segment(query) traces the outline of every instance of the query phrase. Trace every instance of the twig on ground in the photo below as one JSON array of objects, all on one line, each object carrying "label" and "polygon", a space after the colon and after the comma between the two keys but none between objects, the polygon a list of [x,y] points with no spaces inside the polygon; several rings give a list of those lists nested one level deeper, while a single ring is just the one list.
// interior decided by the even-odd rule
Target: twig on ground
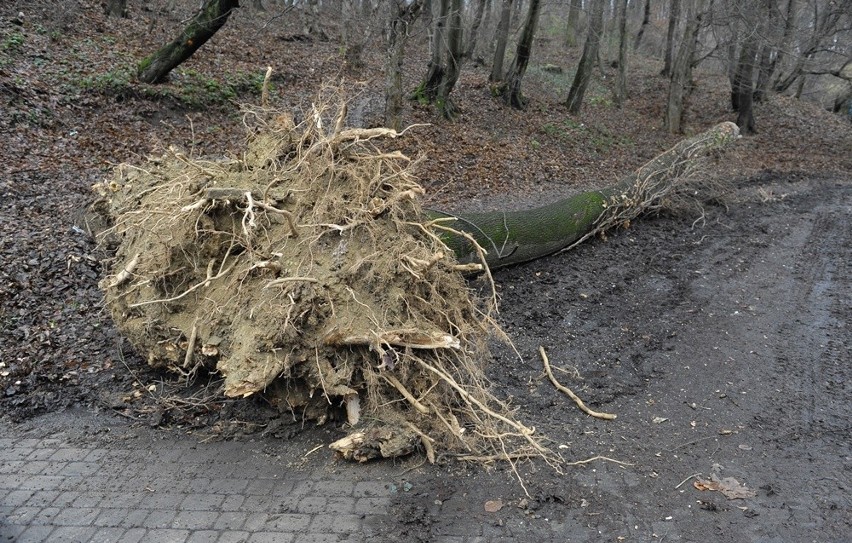
[{"label": "twig on ground", "polygon": [[543,361],[545,369],[550,380],[558,390],[568,395],[577,405],[581,410],[592,417],[608,420],[612,420],[616,419],[617,415],[613,414],[599,412],[592,410],[586,406],[582,400],[578,397],[568,388],[558,382],[552,372],[549,361],[543,346],[540,346],[539,351]]},{"label": "twig on ground", "polygon": [[583,460],[568,462],[564,465],[574,466],[575,465],[580,465],[600,460],[615,463],[624,466],[633,466],[634,464],[621,461],[610,458],[605,456],[599,455]]}]

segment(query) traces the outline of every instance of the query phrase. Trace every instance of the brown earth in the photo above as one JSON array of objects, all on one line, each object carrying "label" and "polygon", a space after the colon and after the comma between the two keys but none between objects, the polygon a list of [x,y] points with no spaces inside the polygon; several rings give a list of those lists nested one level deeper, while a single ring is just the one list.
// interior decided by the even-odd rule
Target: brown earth
[{"label": "brown earth", "polygon": [[[566,469],[562,476],[537,463],[519,465],[529,498],[505,464],[489,470],[450,461],[409,474],[419,493],[400,502],[400,522],[391,531],[426,540],[466,518],[497,525],[524,540],[551,533],[553,523],[561,523],[566,540],[713,541],[844,541],[850,530],[850,332],[850,210],[852,206],[852,130],[847,122],[805,103],[774,96],[756,110],[759,135],[743,140],[708,176],[734,182],[732,194],[697,211],[646,218],[627,229],[563,254],[497,272],[502,322],[522,357],[498,348],[488,371],[496,395],[513,400],[522,419],[548,437],[569,461],[602,455],[624,464],[602,460]],[[283,419],[261,401],[224,399],[216,375],[193,386],[149,369],[120,338],[101,305],[99,254],[79,217],[92,198],[88,187],[106,177],[111,166],[175,144],[199,154],[222,155],[243,137],[230,90],[243,100],[256,100],[252,84],[270,62],[276,69],[277,98],[299,114],[323,79],[346,74],[356,94],[351,121],[375,126],[381,106],[378,47],[366,57],[374,72],[342,74],[338,42],[290,41],[296,21],[261,26],[245,9],[164,88],[145,87],[124,83],[121,69],[170,35],[192,7],[148,25],[149,12],[134,11],[130,20],[105,20],[91,3],[11,2],[0,20],[0,99],[3,105],[0,192],[0,410],[12,422],[75,406],[153,426],[237,439],[258,434],[307,441],[318,431]],[[624,111],[613,108],[605,84],[594,88],[583,114],[572,119],[559,104],[570,81],[533,68],[524,83],[532,105],[524,112],[509,111],[490,98],[483,68],[468,67],[455,94],[463,115],[451,125],[419,105],[406,112],[406,123],[430,122],[399,143],[408,154],[427,153],[419,174],[429,193],[426,204],[456,209],[521,208],[617,178],[679,139],[659,129],[665,85],[653,60],[639,59],[632,73],[633,94]],[[702,72],[686,116],[689,133],[731,118],[723,78]],[[576,369],[579,376],[556,374],[592,407],[619,414],[615,422],[588,418],[546,381],[537,352],[544,345],[553,365]],[[757,495],[734,500],[693,485],[714,475],[734,478]],[[579,51],[540,47],[535,58],[572,67]],[[423,71],[423,51],[413,46],[406,84],[412,88]],[[500,499],[507,503],[498,513],[484,513],[483,502]],[[26,12],[23,27],[9,21],[19,11]],[[326,426],[321,435],[344,433]]]}]

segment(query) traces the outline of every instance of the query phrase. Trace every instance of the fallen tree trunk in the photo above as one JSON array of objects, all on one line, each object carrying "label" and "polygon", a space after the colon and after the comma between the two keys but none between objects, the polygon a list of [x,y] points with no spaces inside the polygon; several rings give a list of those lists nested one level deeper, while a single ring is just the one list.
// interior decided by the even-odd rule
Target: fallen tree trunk
[{"label": "fallen tree trunk", "polygon": [[727,122],[679,143],[609,188],[581,193],[535,209],[506,212],[502,211],[454,214],[438,211],[426,211],[432,222],[450,228],[442,235],[442,239],[461,262],[477,261],[478,255],[471,238],[486,251],[485,262],[492,268],[525,262],[567,249],[602,231],[631,220],[659,204],[661,199],[684,183],[695,169],[698,159],[715,149],[723,147],[737,138],[740,132],[734,123]]}]

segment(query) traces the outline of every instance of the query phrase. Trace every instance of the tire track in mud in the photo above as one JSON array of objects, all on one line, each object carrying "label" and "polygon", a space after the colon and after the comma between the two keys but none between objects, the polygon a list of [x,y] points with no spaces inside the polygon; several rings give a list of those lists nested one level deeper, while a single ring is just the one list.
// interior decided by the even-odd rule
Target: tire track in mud
[{"label": "tire track in mud", "polygon": [[[781,327],[780,332],[787,337],[786,348],[776,355],[780,368],[786,375],[786,382],[790,389],[790,395],[801,399],[802,403],[799,419],[805,430],[813,424],[842,425],[843,421],[823,420],[821,412],[833,419],[834,410],[820,409],[825,403],[825,396],[839,400],[836,393],[845,391],[843,360],[850,360],[849,346],[838,338],[848,320],[849,296],[848,254],[843,255],[844,247],[848,252],[851,237],[849,219],[839,212],[838,204],[816,210],[816,216],[796,264],[793,314],[799,316]],[[813,363],[798,363],[790,357],[790,353],[796,353],[798,358]]]}]

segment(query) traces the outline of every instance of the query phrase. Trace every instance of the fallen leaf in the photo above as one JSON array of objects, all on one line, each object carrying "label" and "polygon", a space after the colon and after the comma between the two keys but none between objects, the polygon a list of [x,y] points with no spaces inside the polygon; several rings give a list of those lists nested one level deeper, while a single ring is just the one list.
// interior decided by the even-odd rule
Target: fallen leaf
[{"label": "fallen leaf", "polygon": [[710,480],[698,479],[692,483],[696,489],[703,491],[719,491],[729,499],[742,499],[756,496],[756,492],[748,488],[732,477],[719,478],[714,474],[710,476]]},{"label": "fallen leaf", "polygon": [[484,507],[486,512],[492,513],[497,512],[501,510],[503,506],[503,501],[499,499],[497,500],[490,500],[485,503]]}]

